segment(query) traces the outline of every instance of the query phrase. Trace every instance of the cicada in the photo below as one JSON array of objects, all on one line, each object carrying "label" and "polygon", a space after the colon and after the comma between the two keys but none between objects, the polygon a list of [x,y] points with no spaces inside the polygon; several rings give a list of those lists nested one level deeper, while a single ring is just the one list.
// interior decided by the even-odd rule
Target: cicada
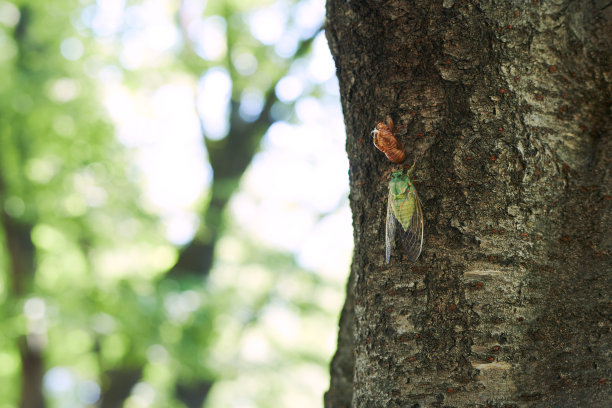
[{"label": "cicada", "polygon": [[413,262],[417,260],[420,255],[422,250],[424,225],[421,205],[415,187],[412,182],[410,177],[414,169],[414,164],[406,173],[402,170],[392,172],[389,184],[389,191],[386,221],[386,263],[390,262],[391,248],[394,247],[396,230],[399,229],[399,234],[407,256],[409,260]]},{"label": "cicada", "polygon": [[391,162],[396,163],[402,163],[405,159],[405,153],[396,136],[397,130],[394,126],[392,118],[388,117],[386,125],[384,122],[379,122],[376,127],[371,133],[373,138],[373,142],[376,148],[384,153]]}]

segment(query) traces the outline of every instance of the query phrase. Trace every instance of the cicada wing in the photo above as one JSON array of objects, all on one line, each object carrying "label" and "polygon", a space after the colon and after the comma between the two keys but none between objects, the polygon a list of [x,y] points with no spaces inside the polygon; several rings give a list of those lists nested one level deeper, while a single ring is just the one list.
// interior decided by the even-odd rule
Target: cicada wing
[{"label": "cicada wing", "polygon": [[387,265],[390,261],[391,249],[394,244],[394,241],[397,221],[396,221],[392,206],[392,198],[391,192],[389,192],[387,209],[386,222],[385,238],[386,258]]},{"label": "cicada wing", "polygon": [[402,236],[401,236],[404,248],[407,256],[410,261],[415,262],[421,254],[423,242],[424,227],[422,210],[420,201],[415,190],[414,194],[415,204],[415,209],[408,227],[406,231],[402,231]]}]

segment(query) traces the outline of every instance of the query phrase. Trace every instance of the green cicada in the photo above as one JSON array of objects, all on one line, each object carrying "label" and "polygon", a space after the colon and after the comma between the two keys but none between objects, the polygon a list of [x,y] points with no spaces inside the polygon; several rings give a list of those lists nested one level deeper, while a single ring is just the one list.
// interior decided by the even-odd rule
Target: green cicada
[{"label": "green cicada", "polygon": [[393,171],[389,185],[389,191],[386,221],[386,262],[389,263],[390,259],[391,249],[394,244],[395,234],[399,223],[399,234],[409,260],[413,262],[417,260],[421,253],[423,241],[423,217],[420,202],[415,187],[411,181],[410,176],[414,169],[414,164],[407,172],[401,171]]}]

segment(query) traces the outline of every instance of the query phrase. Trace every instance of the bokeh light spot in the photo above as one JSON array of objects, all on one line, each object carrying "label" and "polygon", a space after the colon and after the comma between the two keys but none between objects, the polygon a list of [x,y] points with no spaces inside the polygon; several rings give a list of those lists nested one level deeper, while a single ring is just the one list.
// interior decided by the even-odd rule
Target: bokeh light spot
[{"label": "bokeh light spot", "polygon": [[62,55],[67,59],[71,61],[75,61],[81,58],[83,54],[84,49],[83,48],[83,43],[79,39],[75,38],[70,38],[63,40],[60,47]]}]

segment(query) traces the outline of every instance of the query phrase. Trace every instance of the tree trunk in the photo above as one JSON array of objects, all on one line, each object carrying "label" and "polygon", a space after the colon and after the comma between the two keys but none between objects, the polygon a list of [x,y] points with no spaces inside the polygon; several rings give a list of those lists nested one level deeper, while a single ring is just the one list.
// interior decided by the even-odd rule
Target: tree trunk
[{"label": "tree trunk", "polygon": [[[331,386],[325,398],[325,407],[612,407],[610,308],[612,169],[611,163],[612,7],[609,1],[532,0],[528,1],[398,1],[359,1],[327,0],[327,35],[337,67],[347,133],[355,249],[346,305],[341,320],[338,350],[332,364]],[[413,264],[402,257],[399,241],[387,266],[385,259],[385,217],[390,169],[399,169],[371,144],[370,131],[389,115],[400,127],[397,137],[406,148],[408,165],[416,158],[417,189],[425,217],[425,236],[422,256]]]}]

